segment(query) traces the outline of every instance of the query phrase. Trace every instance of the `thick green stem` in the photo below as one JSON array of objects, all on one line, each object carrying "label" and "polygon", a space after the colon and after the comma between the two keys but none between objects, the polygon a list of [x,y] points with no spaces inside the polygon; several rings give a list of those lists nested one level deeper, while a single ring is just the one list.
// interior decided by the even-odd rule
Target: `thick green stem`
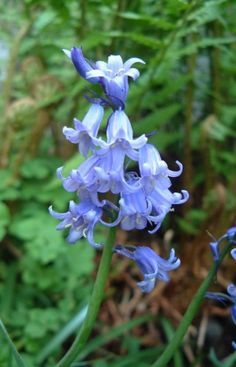
[{"label": "thick green stem", "polygon": [[79,333],[75,339],[71,347],[62,359],[58,362],[57,367],[69,367],[73,361],[75,361],[77,356],[81,352],[87,341],[93,328],[104,294],[104,290],[106,281],[109,273],[111,263],[112,255],[112,249],[114,244],[115,238],[115,228],[110,228],[108,236],[103,251],[97,275],[93,290],[89,304],[87,314],[82,327]]},{"label": "thick green stem", "polygon": [[223,250],[219,260],[214,264],[210,270],[206,279],[205,279],[196,293],[185,314],[179,326],[170,342],[164,352],[161,356],[151,367],[166,367],[168,362],[170,361],[178,347],[180,346],[181,342],[187,331],[187,330],[196,314],[204,298],[206,292],[209,287],[216,277],[218,267],[222,262],[225,256],[229,251],[232,245],[228,244]]}]

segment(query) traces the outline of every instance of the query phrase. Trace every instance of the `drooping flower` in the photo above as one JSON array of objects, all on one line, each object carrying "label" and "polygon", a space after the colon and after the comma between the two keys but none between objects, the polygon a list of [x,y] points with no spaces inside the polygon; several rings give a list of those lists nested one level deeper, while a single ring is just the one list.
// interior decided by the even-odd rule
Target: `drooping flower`
[{"label": "drooping flower", "polygon": [[183,165],[178,161],[176,161],[177,165],[178,165],[179,169],[178,171],[173,171],[169,169],[166,162],[162,160],[160,155],[156,148],[151,144],[145,144],[139,151],[139,168],[142,179],[143,185],[147,194],[151,194],[155,187],[162,189],[167,189],[171,186],[171,182],[169,177],[178,177],[182,173],[183,169]]},{"label": "drooping flower", "polygon": [[151,248],[143,246],[139,246],[130,248],[127,247],[117,246],[114,248],[114,252],[127,257],[135,261],[137,265],[142,273],[144,277],[143,281],[136,283],[143,293],[147,293],[151,292],[155,286],[158,281],[162,281],[167,282],[170,280],[169,276],[169,272],[178,268],[181,264],[180,259],[175,256],[175,250],[171,249],[170,255],[168,260],[162,258],[154,252]]},{"label": "drooping flower", "polygon": [[69,210],[64,213],[59,213],[53,210],[52,207],[49,207],[49,211],[52,216],[57,219],[61,220],[61,223],[58,224],[56,228],[59,230],[63,230],[70,227],[69,236],[67,237],[67,241],[72,244],[76,243],[81,237],[86,237],[91,245],[96,248],[101,248],[103,244],[99,244],[94,241],[93,231],[96,224],[101,221],[102,213],[102,208],[94,205],[91,201],[87,200],[77,204],[73,201],[70,201],[69,206]]},{"label": "drooping flower", "polygon": [[220,254],[219,249],[219,242],[217,241],[213,241],[215,242],[210,242],[209,247],[210,245],[210,248],[213,258],[214,261],[218,261],[219,259]]},{"label": "drooping flower", "polygon": [[76,69],[81,76],[87,80],[92,83],[100,83],[104,91],[108,98],[116,109],[120,108],[124,108],[125,103],[127,98],[129,86],[128,85],[128,76],[135,80],[139,77],[139,71],[135,68],[130,67],[135,63],[140,63],[144,64],[145,62],[138,58],[132,58],[123,63],[121,56],[117,55],[112,55],[108,57],[108,62],[100,61],[93,63],[89,62],[85,59],[81,48],[72,47],[71,51],[67,50],[63,50],[67,56],[71,59]]},{"label": "drooping flower", "polygon": [[104,110],[102,106],[98,104],[92,104],[87,113],[82,121],[74,119],[74,123],[75,129],[66,127],[66,125],[63,129],[63,133],[70,142],[75,144],[79,144],[80,153],[87,157],[89,150],[99,143],[97,139],[96,139],[100,125],[102,121],[104,113]]}]

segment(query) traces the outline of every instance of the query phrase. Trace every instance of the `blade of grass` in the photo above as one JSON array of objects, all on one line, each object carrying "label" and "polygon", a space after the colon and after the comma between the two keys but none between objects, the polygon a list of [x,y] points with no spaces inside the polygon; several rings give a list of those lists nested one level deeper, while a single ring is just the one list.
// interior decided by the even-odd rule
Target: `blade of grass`
[{"label": "blade of grass", "polygon": [[12,353],[14,357],[18,367],[26,367],[26,365],[17,350],[8,333],[1,319],[0,320],[0,329],[3,335],[3,336],[12,352]]},{"label": "blade of grass", "polygon": [[88,307],[87,305],[81,309],[53,338],[47,345],[43,348],[42,349],[36,358],[36,364],[40,364],[54,351],[74,332],[76,331],[83,322],[85,318],[87,311]]},{"label": "blade of grass", "polygon": [[84,358],[91,353],[91,352],[107,343],[117,337],[118,337],[127,331],[143,323],[153,319],[155,317],[148,315],[147,315],[132,320],[128,322],[113,328],[108,332],[104,335],[99,336],[94,339],[84,347],[83,352],[82,350],[78,356],[77,360]]},{"label": "blade of grass", "polygon": [[[161,321],[162,326],[166,336],[168,342],[171,340],[174,334],[174,330],[169,320],[165,318],[162,318]],[[179,349],[177,349],[173,356],[174,367],[182,367],[183,365],[183,359],[181,353]]]},{"label": "blade of grass", "polygon": [[218,360],[217,356],[216,355],[214,350],[212,348],[209,354],[209,358],[210,360],[214,365],[216,367],[233,367],[235,366],[236,358],[236,352],[233,353],[223,360],[222,362]]}]

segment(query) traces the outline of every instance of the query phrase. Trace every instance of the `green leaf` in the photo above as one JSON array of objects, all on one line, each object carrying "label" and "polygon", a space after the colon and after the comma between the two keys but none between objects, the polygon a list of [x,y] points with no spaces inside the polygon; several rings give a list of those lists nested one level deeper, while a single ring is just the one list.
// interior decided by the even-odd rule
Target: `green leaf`
[{"label": "green leaf", "polygon": [[2,202],[0,202],[0,240],[2,240],[6,233],[7,227],[10,221],[10,213],[8,208],[7,205]]},{"label": "green leaf", "polygon": [[170,121],[177,113],[180,109],[182,107],[178,104],[177,103],[164,107],[156,108],[158,109],[154,112],[149,114],[145,117],[134,124],[134,130],[137,135],[144,133],[149,133],[151,132],[165,123]]},{"label": "green leaf", "polygon": [[36,356],[35,360],[37,364],[41,364],[49,355],[59,347],[60,347],[62,343],[76,331],[78,332],[78,329],[82,324],[87,312],[87,306],[86,306],[78,312],[58,333],[54,336],[52,340],[47,343],[41,350],[39,354]]},{"label": "green leaf", "polygon": [[145,316],[139,317],[129,321],[119,326],[115,327],[114,327],[108,332],[104,335],[99,336],[95,338],[85,346],[84,350],[78,355],[78,359],[81,359],[86,357],[87,356],[96,349],[99,348],[110,341],[118,337],[129,330],[139,325],[152,319],[153,319],[153,316],[147,315]]}]

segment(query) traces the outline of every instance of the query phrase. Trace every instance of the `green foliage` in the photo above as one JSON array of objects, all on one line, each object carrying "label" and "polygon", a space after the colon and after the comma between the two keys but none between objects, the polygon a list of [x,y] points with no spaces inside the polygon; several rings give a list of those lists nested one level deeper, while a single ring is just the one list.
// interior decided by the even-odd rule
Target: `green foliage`
[{"label": "green foliage", "polygon": [[[150,137],[173,170],[175,159],[183,162],[187,173],[191,172],[190,182],[185,175],[177,182],[175,190],[182,186],[190,191],[192,201],[184,213],[178,210],[169,217],[169,226],[175,228],[176,240],[198,236],[200,231],[213,228],[216,236],[230,226],[235,218],[235,179],[236,61],[235,46],[236,36],[235,17],[236,5],[233,0],[185,1],[180,0],[92,1],[23,0],[18,2],[2,1],[0,5],[1,42],[0,49],[0,86],[3,90],[3,96],[0,100],[0,133],[1,137],[0,168],[0,230],[1,250],[0,273],[0,314],[11,336],[29,366],[34,365],[35,357],[40,365],[54,366],[57,358],[68,345],[68,340],[80,324],[93,282],[94,252],[84,239],[75,246],[67,245],[64,233],[55,230],[56,221],[49,216],[47,209],[51,203],[57,211],[64,211],[73,195],[64,191],[55,173],[57,167],[64,165],[63,174],[67,175],[71,169],[80,164],[83,159],[62,137],[61,130],[64,125],[71,126],[74,117],[82,118],[88,104],[83,98],[90,86],[76,74],[73,66],[60,49],[82,45],[87,58],[93,60],[104,59],[110,54],[121,54],[124,60],[133,56],[143,58],[147,65],[139,65],[142,77],[131,85],[127,110],[134,127],[135,135],[157,133]],[[143,348],[139,339],[124,333],[136,325],[129,321],[103,335],[99,335],[89,343],[82,357],[91,359],[91,365],[100,367],[149,366],[163,348]],[[0,348],[0,365],[16,367],[17,356],[2,325],[4,348]],[[117,356],[110,352],[102,358],[93,353],[115,338],[120,340],[120,348],[131,351],[126,355]],[[167,342],[172,334],[172,325],[164,322],[162,326]],[[181,362],[181,352],[173,361],[177,367]],[[97,235],[102,241],[105,233],[99,228]],[[218,366],[216,357],[211,353],[211,362]],[[77,366],[85,366],[87,362],[77,362]],[[233,365],[230,358],[227,366]]]}]

